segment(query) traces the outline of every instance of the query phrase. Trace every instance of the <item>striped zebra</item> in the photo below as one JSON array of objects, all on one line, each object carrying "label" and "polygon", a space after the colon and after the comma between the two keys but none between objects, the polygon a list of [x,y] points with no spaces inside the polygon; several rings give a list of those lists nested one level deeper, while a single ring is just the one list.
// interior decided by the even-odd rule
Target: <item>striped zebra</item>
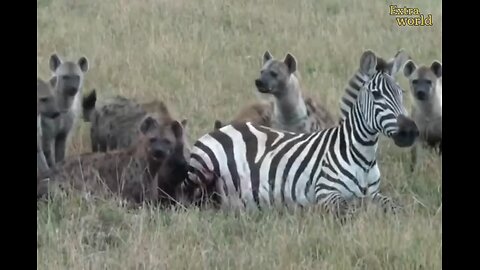
[{"label": "striped zebra", "polygon": [[336,127],[310,133],[299,133],[283,132],[248,122],[229,125],[205,135],[196,141],[193,147],[189,163],[189,174],[182,187],[188,192],[208,189],[209,194],[215,192],[213,200],[218,202],[221,207],[241,207],[241,209],[260,209],[275,206],[300,206],[318,205],[339,217],[344,217],[347,212],[350,199],[361,198],[370,198],[385,210],[394,210],[398,207],[393,200],[379,192],[380,172],[376,158],[378,140],[380,133],[392,139],[398,147],[410,147],[418,135],[418,130],[415,123],[405,116],[403,101],[403,91],[390,75],[383,71],[374,71],[377,59],[374,53],[369,54],[370,71],[374,73],[360,91],[356,100],[344,121]]},{"label": "striped zebra", "polygon": [[[371,59],[370,55],[374,53],[370,50],[366,50],[360,57],[360,64],[359,68],[349,81],[345,89],[345,92],[340,102],[340,123],[348,116],[349,111],[356,99],[361,87],[372,75],[369,70],[371,63],[367,62]],[[405,51],[404,49],[400,49],[390,61],[386,61],[382,58],[377,56],[377,62],[375,71],[383,71],[391,76],[395,76],[401,69],[406,61],[410,59],[409,55]]]}]

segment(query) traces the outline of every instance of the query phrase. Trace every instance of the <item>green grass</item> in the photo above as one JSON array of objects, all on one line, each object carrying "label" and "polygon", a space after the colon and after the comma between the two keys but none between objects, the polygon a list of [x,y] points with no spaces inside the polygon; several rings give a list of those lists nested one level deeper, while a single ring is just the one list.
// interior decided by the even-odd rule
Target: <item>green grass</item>
[{"label": "green grass", "polygon": [[[191,1],[181,0],[125,0],[81,1],[37,0],[37,74],[42,78],[49,78],[48,60],[51,53],[57,52],[65,58],[75,60],[84,55],[88,57],[91,69],[86,76],[84,92],[96,87],[99,98],[119,94],[145,101],[155,97],[167,101],[176,116],[189,119],[190,142],[211,130],[215,119],[227,120],[235,114],[240,106],[256,99],[253,80],[258,76],[263,52],[268,48],[276,58],[283,58],[288,51],[296,56],[304,92],[323,104],[337,117],[339,109],[338,103],[347,81],[357,68],[361,53],[368,48],[386,58],[392,57],[399,48],[405,48],[417,63],[430,64],[433,59],[441,60],[442,2],[437,0],[408,2],[424,12],[433,14],[434,27],[397,27],[394,17],[388,16],[390,2],[402,6],[403,2],[384,1],[338,0],[282,0],[246,1],[208,0]],[[408,172],[409,150],[396,148],[389,140],[381,139],[379,162],[383,176],[382,189],[405,205],[405,212],[397,216],[380,215],[374,211],[363,212],[351,223],[341,227],[328,218],[313,214],[289,214],[269,213],[236,217],[193,210],[174,212],[149,209],[130,211],[119,207],[112,201],[87,202],[76,198],[58,199],[48,206],[42,205],[37,215],[37,265],[39,269],[357,269],[440,269],[442,253],[442,203],[441,160],[427,152],[419,170],[413,174]],[[82,122],[69,148],[69,155],[89,151],[88,125]],[[405,79],[399,74],[400,85],[408,87]],[[406,103],[410,107],[411,97],[406,95]]]}]

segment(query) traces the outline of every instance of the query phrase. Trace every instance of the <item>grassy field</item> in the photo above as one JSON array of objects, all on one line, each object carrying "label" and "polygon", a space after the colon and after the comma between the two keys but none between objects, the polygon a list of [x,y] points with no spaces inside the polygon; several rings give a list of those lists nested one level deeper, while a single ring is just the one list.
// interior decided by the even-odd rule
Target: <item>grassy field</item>
[{"label": "grassy field", "polygon": [[[83,1],[37,0],[37,74],[42,78],[49,78],[48,60],[51,53],[57,52],[65,58],[75,60],[84,55],[88,57],[91,69],[86,76],[84,92],[96,87],[99,98],[119,94],[145,101],[155,97],[167,101],[176,116],[190,119],[190,141],[213,129],[214,119],[228,120],[245,103],[256,99],[254,80],[259,73],[263,52],[268,48],[276,58],[283,58],[288,51],[296,55],[304,92],[324,104],[338,117],[338,103],[348,79],[356,71],[362,51],[369,48],[389,59],[400,48],[405,48],[416,62],[430,64],[433,59],[442,60],[442,5],[441,0],[397,2],[387,1],[341,0],[256,0],[231,1],[223,0],[121,0]],[[442,245],[442,200],[441,161],[431,153],[426,153],[421,168],[413,174],[408,172],[409,150],[396,148],[392,142],[382,139],[379,161],[383,175],[382,189],[405,205],[405,212],[397,216],[380,215],[372,211],[363,212],[352,222],[340,228],[328,216],[270,213],[237,217],[192,210],[181,212],[150,210],[126,211],[110,201],[90,203],[74,198],[58,200],[48,206],[42,206],[37,214],[37,269],[370,269],[441,269]],[[398,27],[394,18],[388,14],[390,4],[416,4],[420,11],[433,14],[433,27]],[[69,149],[69,155],[90,151],[87,124],[81,123]],[[402,86],[408,87],[405,79],[400,73],[398,77]],[[406,103],[410,107],[411,97],[406,94]]]}]

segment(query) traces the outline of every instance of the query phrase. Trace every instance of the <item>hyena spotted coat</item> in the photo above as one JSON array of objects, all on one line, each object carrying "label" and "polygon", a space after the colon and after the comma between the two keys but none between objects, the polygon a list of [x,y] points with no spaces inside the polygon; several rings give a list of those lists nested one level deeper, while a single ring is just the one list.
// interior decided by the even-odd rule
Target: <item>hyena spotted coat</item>
[{"label": "hyena spotted coat", "polygon": [[[85,122],[91,122],[90,134],[93,152],[119,149],[126,148],[134,144],[138,136],[138,127],[141,120],[149,113],[159,113],[162,122],[169,122],[173,120],[166,105],[161,101],[155,100],[148,103],[141,104],[133,100],[119,95],[105,99],[97,103],[96,91],[92,90],[88,95],[84,96],[82,104]],[[185,127],[186,121],[185,119],[181,121]]]},{"label": "hyena spotted coat", "polygon": [[51,166],[58,162],[62,161],[65,157],[67,146],[77,122],[81,114],[81,104],[82,90],[84,79],[84,74],[88,71],[89,67],[88,61],[86,57],[81,57],[77,62],[63,61],[57,54],[53,54],[50,58],[50,68],[53,74],[50,80],[52,85],[55,85],[54,95],[60,112],[60,116],[54,119],[44,118],[41,119],[42,133],[42,143],[43,149],[48,165]]},{"label": "hyena spotted coat", "polygon": [[170,183],[158,183],[157,175],[163,164],[175,151],[176,139],[182,137],[183,129],[179,121],[172,121],[168,126],[162,125],[158,116],[148,115],[141,122],[139,129],[141,135],[134,145],[126,149],[117,150],[104,153],[90,153],[70,157],[59,163],[46,174],[40,176],[37,188],[37,199],[52,195],[59,190],[67,191],[81,191],[97,195],[117,195],[135,205],[144,202],[156,203],[159,199],[158,195],[159,189],[169,189],[165,186]]}]

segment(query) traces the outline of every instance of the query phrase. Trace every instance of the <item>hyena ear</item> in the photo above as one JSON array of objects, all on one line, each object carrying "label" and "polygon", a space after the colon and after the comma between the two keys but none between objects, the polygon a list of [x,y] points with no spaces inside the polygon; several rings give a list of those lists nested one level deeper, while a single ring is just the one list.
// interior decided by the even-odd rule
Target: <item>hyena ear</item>
[{"label": "hyena ear", "polygon": [[284,62],[288,68],[290,74],[294,73],[295,72],[297,68],[297,64],[296,59],[292,54],[288,53],[287,54],[285,57]]},{"label": "hyena ear", "polygon": [[146,116],[140,125],[140,131],[144,134],[146,134],[150,131],[154,129],[159,128],[159,124],[155,119],[150,116]]},{"label": "hyena ear", "polygon": [[430,68],[433,72],[438,78],[442,77],[442,63],[438,62],[440,61],[434,60],[432,63]]},{"label": "hyena ear", "polygon": [[413,60],[408,60],[405,64],[403,70],[404,76],[408,78],[409,77],[410,77],[417,68],[417,67]]},{"label": "hyena ear", "polygon": [[272,59],[273,59],[273,57],[271,53],[267,50],[267,52],[266,50],[263,56],[263,62],[264,64],[268,61]]},{"label": "hyena ear", "polygon": [[394,76],[395,75],[400,71],[402,67],[406,62],[407,61],[411,59],[409,55],[407,54],[403,48],[402,47],[396,54],[391,62],[390,61],[391,66],[390,71],[390,75]]},{"label": "hyena ear", "polygon": [[58,81],[57,78],[57,76],[52,76],[54,77],[51,77],[49,81],[49,85],[54,89],[55,89]]},{"label": "hyena ear", "polygon": [[214,125],[214,130],[218,130],[218,129],[222,128],[223,125],[221,121],[219,120],[215,120]]},{"label": "hyena ear", "polygon": [[84,96],[82,100],[82,106],[84,110],[90,110],[94,108],[96,103],[97,98],[95,89],[92,89],[92,90],[89,94]]},{"label": "hyena ear", "polygon": [[171,126],[173,133],[175,137],[175,138],[180,139],[183,137],[183,128],[181,123],[175,120],[171,123]]},{"label": "hyena ear", "polygon": [[55,53],[50,56],[49,65],[51,71],[54,72],[55,72],[58,67],[62,64],[62,61],[60,57]]},{"label": "hyena ear", "polygon": [[83,73],[86,73],[89,69],[89,64],[88,59],[84,56],[83,56],[77,61],[79,62],[77,62],[79,66]]},{"label": "hyena ear", "polygon": [[372,75],[375,73],[376,69],[377,62],[377,58],[375,54],[372,50],[367,50],[361,55],[360,60],[360,70],[363,74]]}]

